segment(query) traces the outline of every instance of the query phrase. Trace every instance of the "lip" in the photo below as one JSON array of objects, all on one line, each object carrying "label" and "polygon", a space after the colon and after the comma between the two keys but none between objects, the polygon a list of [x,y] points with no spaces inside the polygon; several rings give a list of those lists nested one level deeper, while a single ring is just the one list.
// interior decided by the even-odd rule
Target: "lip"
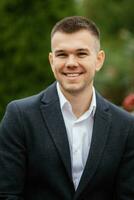
[{"label": "lip", "polygon": [[80,73],[79,71],[79,73],[77,72],[73,73],[63,73],[64,76],[66,80],[75,81],[79,80],[79,79],[83,74],[83,72]]},{"label": "lip", "polygon": [[67,73],[63,73],[63,75],[65,75],[67,77],[78,77],[84,73],[82,72],[69,73],[71,72]]}]

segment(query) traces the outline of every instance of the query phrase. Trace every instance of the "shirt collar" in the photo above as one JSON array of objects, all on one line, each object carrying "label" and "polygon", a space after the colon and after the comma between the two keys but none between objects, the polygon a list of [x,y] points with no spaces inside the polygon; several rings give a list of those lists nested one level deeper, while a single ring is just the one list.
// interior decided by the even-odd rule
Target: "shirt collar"
[{"label": "shirt collar", "polygon": [[[67,104],[68,104],[70,108],[71,106],[70,102],[66,99],[61,90],[59,84],[59,82],[57,82],[57,86],[56,84],[57,88],[57,90],[59,98],[61,110],[63,110],[64,105]],[[88,113],[92,114],[92,116],[94,116],[96,109],[96,96],[94,86],[93,89],[93,93],[91,103],[87,112]]]}]

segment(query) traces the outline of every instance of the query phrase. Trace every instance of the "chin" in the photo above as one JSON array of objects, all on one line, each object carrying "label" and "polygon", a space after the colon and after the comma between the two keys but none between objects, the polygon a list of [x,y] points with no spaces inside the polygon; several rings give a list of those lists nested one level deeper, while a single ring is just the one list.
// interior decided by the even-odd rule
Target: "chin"
[{"label": "chin", "polygon": [[77,87],[79,86],[74,87],[76,86],[73,86],[69,87],[63,88],[65,89],[63,90],[71,94],[77,94],[83,91],[83,87]]},{"label": "chin", "polygon": [[87,85],[83,83],[84,84],[80,83],[76,82],[78,83],[66,83],[65,85],[65,82],[59,82],[61,86],[61,90],[64,92],[66,92],[71,94],[75,93],[73,94],[78,93],[79,93],[86,89]]}]

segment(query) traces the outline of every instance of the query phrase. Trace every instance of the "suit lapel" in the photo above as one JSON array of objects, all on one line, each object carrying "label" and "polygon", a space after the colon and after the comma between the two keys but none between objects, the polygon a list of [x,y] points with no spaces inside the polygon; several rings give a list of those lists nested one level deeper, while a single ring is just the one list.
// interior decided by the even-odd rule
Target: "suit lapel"
[{"label": "suit lapel", "polygon": [[63,162],[67,172],[71,180],[72,180],[71,169],[71,162],[69,146],[66,130],[60,107],[59,101],[56,88],[56,84],[54,84],[48,88],[42,100],[41,111],[46,124],[53,141],[56,147]]},{"label": "suit lapel", "polygon": [[109,112],[107,111],[108,109],[107,105],[101,97],[97,95],[97,107],[96,112],[94,118],[94,124],[92,138],[91,145],[90,149],[89,154],[85,168],[82,176],[78,187],[75,196],[75,200],[85,189],[89,183],[90,187],[88,188],[88,192],[90,188],[91,190],[92,184],[91,185],[90,184],[90,183],[96,171],[101,159],[103,155],[104,149],[107,139],[111,122],[111,116]]},{"label": "suit lapel", "polygon": [[[88,192],[92,187],[92,183],[91,186],[90,184],[99,164],[103,154],[108,135],[111,122],[111,115],[108,108],[107,104],[103,98],[98,95],[97,96],[97,107],[94,119],[94,123],[92,139],[91,145],[86,165],[82,176],[78,187],[75,194],[74,199],[76,199],[80,196],[84,194],[88,185],[90,185],[88,188]],[[42,100],[41,111],[45,122],[48,128],[50,134],[58,151],[62,161],[70,178],[70,180],[72,180],[71,169],[71,160],[68,140],[65,126],[61,111],[58,97],[56,89],[56,84],[54,84],[51,86],[45,91],[44,96]]]}]

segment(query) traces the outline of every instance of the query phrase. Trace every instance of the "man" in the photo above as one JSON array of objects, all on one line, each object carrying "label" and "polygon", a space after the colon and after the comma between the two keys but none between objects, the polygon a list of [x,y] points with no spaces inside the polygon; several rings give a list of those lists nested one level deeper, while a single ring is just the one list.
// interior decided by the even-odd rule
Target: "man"
[{"label": "man", "polygon": [[57,81],[39,94],[24,99],[11,102],[8,106],[0,126],[0,200],[98,200],[134,200],[134,118],[127,113],[106,100],[94,90],[93,83],[95,73],[100,70],[103,64],[105,57],[104,51],[100,49],[99,31],[95,24],[84,17],[75,16],[65,18],[57,23],[54,27],[51,33],[51,45],[52,51],[49,55],[49,58],[52,70]]}]

